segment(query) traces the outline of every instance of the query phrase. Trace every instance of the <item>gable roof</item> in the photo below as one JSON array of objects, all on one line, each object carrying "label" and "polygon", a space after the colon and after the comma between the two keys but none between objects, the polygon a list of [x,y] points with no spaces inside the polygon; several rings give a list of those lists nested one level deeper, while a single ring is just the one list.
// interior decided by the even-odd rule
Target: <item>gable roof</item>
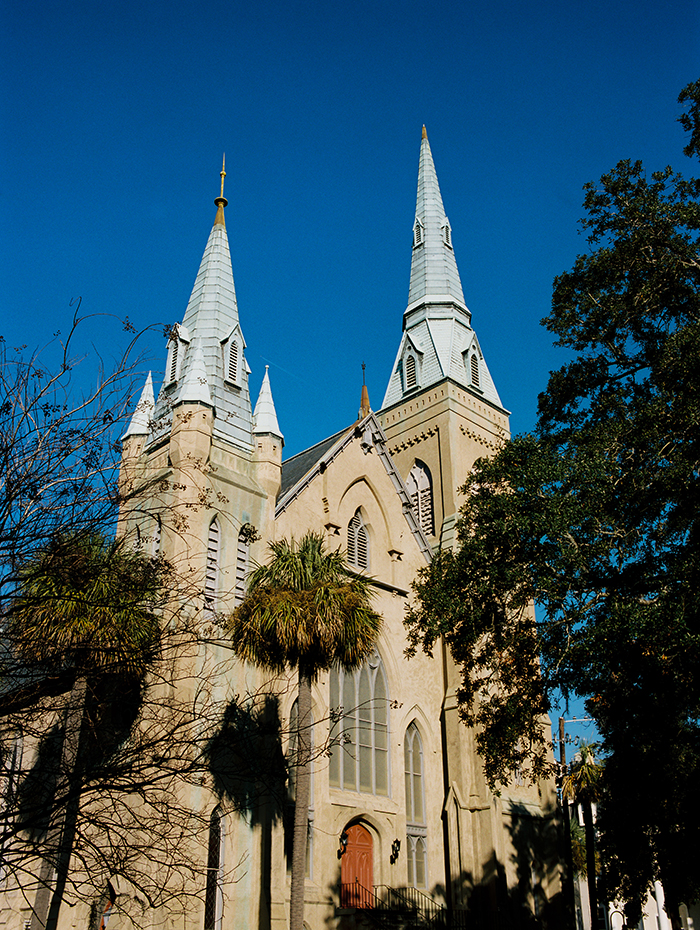
[{"label": "gable roof", "polygon": [[426,561],[430,561],[432,557],[432,548],[416,516],[405,484],[388,450],[387,439],[374,412],[370,412],[365,418],[291,458],[282,467],[282,484],[274,516],[279,516],[299,495],[303,493],[334,459],[338,457],[351,442],[360,442],[365,452],[375,452],[382,463],[396,493],[400,500],[404,517]]}]

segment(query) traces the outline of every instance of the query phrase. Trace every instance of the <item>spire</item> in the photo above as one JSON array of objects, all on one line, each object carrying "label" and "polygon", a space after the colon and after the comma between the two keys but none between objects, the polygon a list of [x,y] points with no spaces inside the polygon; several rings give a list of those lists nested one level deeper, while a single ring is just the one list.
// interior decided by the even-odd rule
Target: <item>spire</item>
[{"label": "spire", "polygon": [[485,362],[475,333],[471,325],[471,315],[466,305],[453,247],[451,226],[446,216],[426,129],[423,125],[420,153],[408,304],[404,314],[403,333],[396,360],[382,405],[383,409],[447,378],[466,388],[472,393],[502,407],[501,402]]},{"label": "spire", "polygon": [[150,431],[155,405],[151,372],[149,372],[139,400],[136,406],[126,433],[122,436],[122,440],[132,436],[147,436]]},{"label": "spire", "polygon": [[216,198],[217,212],[182,322],[174,328],[169,343],[166,377],[157,400],[154,420],[158,425],[151,438],[159,438],[170,422],[172,408],[185,401],[197,401],[214,407],[213,433],[248,451],[252,448],[252,414],[248,383],[249,371],[245,357],[245,341],[241,330],[227,233],[222,213],[227,202],[223,195],[225,173],[225,161],[221,171],[221,196]]},{"label": "spire", "polygon": [[224,180],[226,175],[225,166],[225,154],[224,152],[222,165],[222,169],[220,173],[221,181],[221,187],[220,196],[214,199],[215,205],[217,205],[217,211],[214,223],[214,225],[221,225],[225,227],[224,209],[228,204],[228,202],[224,196]]},{"label": "spire", "polygon": [[451,228],[445,212],[432,154],[425,127],[423,126],[420,155],[411,270],[408,303],[410,308],[416,301],[428,298],[455,299],[465,309],[463,291],[452,245]]},{"label": "spire", "polygon": [[269,366],[266,364],[264,377],[253,415],[253,433],[257,435],[268,433],[283,438],[278,422],[270,385],[269,374]]},{"label": "spire", "polygon": [[363,381],[361,395],[361,401],[358,419],[364,419],[371,411],[367,387],[365,381],[365,372],[366,366],[364,362],[362,363]]}]

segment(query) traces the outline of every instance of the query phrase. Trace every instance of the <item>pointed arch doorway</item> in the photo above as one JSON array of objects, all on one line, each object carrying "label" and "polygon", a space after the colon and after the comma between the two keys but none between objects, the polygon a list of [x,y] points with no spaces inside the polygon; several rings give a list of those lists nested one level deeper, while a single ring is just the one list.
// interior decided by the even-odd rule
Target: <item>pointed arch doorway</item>
[{"label": "pointed arch doorway", "polygon": [[342,907],[348,907],[367,908],[372,906],[373,890],[373,838],[369,830],[363,824],[357,823],[347,827],[344,831],[347,835],[347,845],[341,857],[341,873]]}]

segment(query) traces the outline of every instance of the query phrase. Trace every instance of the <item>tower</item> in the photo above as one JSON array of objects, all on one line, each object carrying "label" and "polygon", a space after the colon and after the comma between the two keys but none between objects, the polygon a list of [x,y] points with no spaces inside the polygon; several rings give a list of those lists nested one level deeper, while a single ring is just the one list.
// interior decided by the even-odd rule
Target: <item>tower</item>
[{"label": "tower", "polygon": [[508,414],[501,402],[486,363],[464,297],[456,260],[451,226],[445,211],[429,142],[424,126],[421,143],[408,301],[403,318],[403,332],[379,416],[393,456],[420,509],[423,527],[435,544],[450,545],[454,542],[454,523],[459,504],[458,491],[476,458],[491,454],[509,435]]},{"label": "tower", "polygon": [[[460,506],[459,491],[476,459],[493,454],[509,436],[509,413],[503,406],[485,360],[465,299],[456,260],[451,226],[445,211],[425,125],[421,143],[408,301],[404,314],[401,340],[378,419],[386,435],[391,455],[404,480],[422,527],[434,548],[455,546],[455,524]],[[466,907],[487,926],[499,926],[498,913],[512,909],[512,888],[524,882],[514,865],[519,855],[512,839],[519,829],[543,833],[541,823],[549,824],[550,835],[556,835],[552,784],[508,787],[496,798],[486,784],[473,732],[461,723],[457,696],[461,674],[443,644],[443,698],[440,716],[443,756],[446,882],[454,909]],[[551,845],[540,861],[542,878],[538,890],[529,891],[532,901],[544,891],[545,900],[557,892],[556,853]]]},{"label": "tower", "polygon": [[215,199],[215,218],[183,319],[172,327],[168,340],[163,383],[155,400],[150,375],[123,441],[122,494],[127,497],[139,487],[138,506],[125,512],[123,531],[133,529],[174,563],[184,565],[210,605],[230,606],[242,594],[244,577],[248,567],[250,538],[272,539],[274,504],[280,485],[283,437],[278,424],[267,370],[254,413],[249,392],[249,369],[245,355],[246,346],[240,323],[225,220],[224,170],[222,166],[220,195]]}]

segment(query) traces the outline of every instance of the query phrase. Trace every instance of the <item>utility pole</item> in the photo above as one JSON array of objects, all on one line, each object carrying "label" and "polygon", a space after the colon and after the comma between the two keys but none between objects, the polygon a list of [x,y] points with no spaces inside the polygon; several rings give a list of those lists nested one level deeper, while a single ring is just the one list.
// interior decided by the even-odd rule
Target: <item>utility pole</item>
[{"label": "utility pole", "polygon": [[[561,801],[563,813],[565,849],[564,853],[565,863],[563,887],[564,900],[567,924],[573,930],[576,926],[574,879],[572,851],[569,804],[564,797],[562,787]],[[562,715],[559,719],[559,751],[560,775],[562,782],[566,771],[565,726],[565,720]]]}]

